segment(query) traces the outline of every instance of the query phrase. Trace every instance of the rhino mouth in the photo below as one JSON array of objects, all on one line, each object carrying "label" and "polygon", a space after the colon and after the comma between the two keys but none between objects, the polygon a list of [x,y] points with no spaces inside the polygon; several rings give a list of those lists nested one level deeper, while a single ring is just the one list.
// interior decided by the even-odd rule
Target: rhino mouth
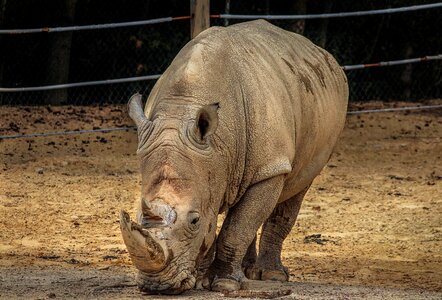
[{"label": "rhino mouth", "polygon": [[167,267],[159,274],[151,274],[145,273],[140,271],[137,277],[137,283],[138,287],[143,293],[148,294],[180,294],[187,290],[192,289],[195,285],[196,279],[191,273],[186,270],[179,271],[174,267]]},{"label": "rhino mouth", "polygon": [[120,216],[120,227],[124,242],[127,248],[132,261],[135,266],[139,271],[137,282],[139,289],[143,292],[149,294],[161,293],[168,294],[178,294],[194,287],[195,283],[195,278],[192,273],[188,268],[183,267],[182,263],[178,263],[179,257],[172,258],[171,251],[168,251],[164,242],[158,239],[150,233],[147,229],[131,220],[129,215],[126,211],[121,211]]}]

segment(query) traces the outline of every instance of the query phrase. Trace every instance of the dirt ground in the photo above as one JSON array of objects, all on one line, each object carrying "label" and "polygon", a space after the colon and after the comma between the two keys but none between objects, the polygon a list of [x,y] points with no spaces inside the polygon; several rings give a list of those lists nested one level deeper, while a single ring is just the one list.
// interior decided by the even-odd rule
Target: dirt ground
[{"label": "dirt ground", "polygon": [[[273,290],[291,289],[293,293],[285,298],[308,299],[404,299],[442,299],[442,110],[353,115],[348,117],[346,126],[332,159],[310,189],[303,204],[297,223],[284,245],[283,261],[290,269],[290,284],[268,286]],[[134,286],[134,271],[119,232],[118,213],[123,208],[134,214],[135,201],[139,195],[140,178],[135,154],[137,137],[134,130],[118,132],[0,140],[0,298],[130,298],[143,297]],[[99,107],[0,107],[0,135],[126,126],[132,126],[123,106]],[[217,299],[223,295],[204,291],[192,291],[179,298],[193,299]],[[400,102],[392,103],[371,102],[364,104],[352,104],[351,110],[370,108],[408,105]],[[433,100],[424,104],[442,104],[442,100]]]}]

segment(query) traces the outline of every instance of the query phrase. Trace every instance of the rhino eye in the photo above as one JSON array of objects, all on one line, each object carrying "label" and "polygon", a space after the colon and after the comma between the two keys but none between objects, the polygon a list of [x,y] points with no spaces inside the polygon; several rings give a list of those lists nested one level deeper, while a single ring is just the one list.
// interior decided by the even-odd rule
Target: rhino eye
[{"label": "rhino eye", "polygon": [[196,225],[199,221],[199,216],[194,217],[191,221],[191,224]]},{"label": "rhino eye", "polygon": [[189,226],[193,229],[195,230],[196,229],[199,227],[200,219],[200,214],[198,212],[192,211],[194,212],[189,212],[188,217]]}]

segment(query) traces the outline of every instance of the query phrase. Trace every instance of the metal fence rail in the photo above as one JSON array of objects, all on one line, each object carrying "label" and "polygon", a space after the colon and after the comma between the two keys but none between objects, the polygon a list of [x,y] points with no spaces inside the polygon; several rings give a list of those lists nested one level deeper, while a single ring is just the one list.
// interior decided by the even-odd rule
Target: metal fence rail
[{"label": "metal fence rail", "polygon": [[438,55],[419,57],[421,58],[416,58],[397,60],[387,61],[375,63],[360,64],[352,65],[342,66],[343,70],[352,70],[368,68],[373,67],[377,67],[392,66],[408,64],[421,62],[433,60],[441,60],[442,58],[442,54],[438,54]]},{"label": "metal fence rail", "polygon": [[442,3],[441,2],[437,3],[420,5],[416,5],[405,7],[383,9],[363,11],[347,12],[335,13],[313,14],[289,15],[254,15],[232,14],[226,14],[212,15],[213,18],[245,20],[263,19],[270,20],[302,20],[315,19],[334,18],[338,18],[360,16],[377,15],[386,14],[390,14],[403,12],[407,12],[430,9],[442,7]]},{"label": "metal fence rail", "polygon": [[[245,15],[227,14],[211,15],[210,18],[233,19],[237,19],[252,20],[256,19],[279,20],[294,20],[317,19],[342,17],[363,16],[371,15],[388,14],[403,12],[408,12],[442,7],[442,2],[429,4],[417,5],[402,7],[364,11],[346,12],[336,13],[314,14],[288,15]],[[0,34],[18,34],[41,33],[49,33],[75,31],[88,30],[93,30],[128,27],[156,24],[170,22],[176,20],[184,20],[191,19],[191,16],[181,16],[179,17],[166,17],[147,20],[113,23],[85,25],[79,26],[49,27],[26,29],[0,29]]]},{"label": "metal fence rail", "polygon": [[26,29],[1,29],[0,34],[19,34],[42,33],[47,33],[66,32],[88,30],[95,30],[117,28],[122,28],[127,27],[148,25],[164,23],[171,22],[177,20],[187,20],[191,18],[190,16],[182,16],[180,17],[168,17],[137,21],[125,22],[113,23],[101,24],[89,25],[75,26],[55,27],[51,28],[47,27],[40,28]]},{"label": "metal fence rail", "polygon": [[78,87],[90,86],[107,85],[119,83],[135,82],[140,81],[155,80],[159,78],[162,74],[158,74],[154,75],[151,75],[135,77],[124,78],[95,81],[83,82],[73,83],[54,85],[43,86],[33,87],[6,88],[0,88],[0,92],[27,92],[38,91],[53,90],[69,88]]},{"label": "metal fence rail", "polygon": [[441,109],[442,105],[426,105],[428,106],[423,106],[403,107],[393,108],[375,109],[365,110],[353,111],[349,111],[348,110],[347,115],[355,115],[371,113],[377,113],[392,112],[405,111],[426,110]]},{"label": "metal fence rail", "polygon": [[24,134],[0,136],[0,140],[3,139],[10,139],[27,138],[44,137],[55,136],[70,135],[74,135],[90,133],[96,133],[98,132],[103,133],[121,131],[125,131],[132,130],[136,129],[135,125],[130,127],[124,127],[110,128],[96,129],[76,130],[66,131],[56,132],[38,133],[28,134]]}]

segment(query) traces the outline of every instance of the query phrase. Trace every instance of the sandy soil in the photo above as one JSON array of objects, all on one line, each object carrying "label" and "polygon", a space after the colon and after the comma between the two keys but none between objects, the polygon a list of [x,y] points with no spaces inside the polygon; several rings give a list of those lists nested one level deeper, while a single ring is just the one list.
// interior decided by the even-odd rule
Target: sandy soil
[{"label": "sandy soil", "polygon": [[[332,159],[308,192],[296,225],[285,243],[282,259],[290,269],[292,283],[266,288],[280,290],[291,288],[293,292],[288,298],[307,299],[387,298],[395,299],[442,299],[442,110],[405,113],[384,113],[349,116],[345,129]],[[134,271],[119,233],[118,214],[122,207],[134,213],[135,201],[139,194],[140,179],[135,154],[137,137],[134,130],[119,132],[9,140],[0,140],[0,298],[131,298],[141,296],[134,285]],[[108,127],[132,125],[122,106],[98,107],[0,107],[0,135]],[[194,291],[184,295],[190,299],[217,299],[221,294]],[[366,104],[353,104],[352,109],[383,107],[385,103],[373,102]],[[433,100],[431,104],[442,104],[442,100]],[[405,103],[391,103],[387,105],[401,106]]]}]

